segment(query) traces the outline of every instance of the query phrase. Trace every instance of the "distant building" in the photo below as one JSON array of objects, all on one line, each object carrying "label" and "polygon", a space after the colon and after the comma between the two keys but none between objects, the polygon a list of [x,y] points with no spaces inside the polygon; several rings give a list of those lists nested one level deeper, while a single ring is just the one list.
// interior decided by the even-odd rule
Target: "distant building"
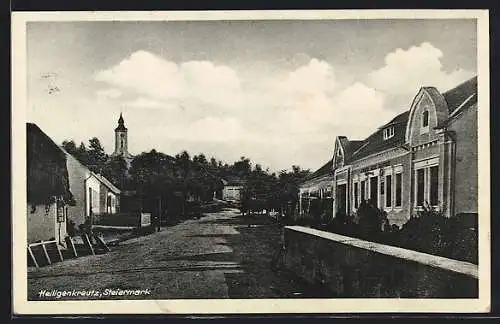
[{"label": "distant building", "polygon": [[131,164],[133,157],[128,151],[128,130],[125,126],[124,121],[122,114],[120,114],[118,121],[118,125],[115,129],[115,149],[111,156],[120,156],[124,159],[127,164],[127,166],[129,169]]},{"label": "distant building", "polygon": [[362,141],[350,141],[345,137],[336,137],[333,161],[334,174],[333,181],[334,209],[333,218],[337,213],[354,214],[362,200],[366,200],[386,211],[391,224],[403,225],[413,215],[427,205],[443,212],[447,217],[459,214],[478,214],[478,189],[477,176],[478,172],[477,111],[477,76],[446,92],[440,93],[435,87],[422,87],[415,97],[409,111],[405,111],[380,127],[372,134]]},{"label": "distant building", "polygon": [[224,186],[222,190],[222,200],[228,201],[239,202],[241,199],[241,191],[243,190],[245,182],[244,180],[234,177],[229,177],[225,179],[221,179]]},{"label": "distant building", "polygon": [[32,243],[42,240],[48,240],[55,239],[61,246],[65,247],[65,243],[64,239],[67,233],[67,223],[68,207],[74,203],[74,197],[70,189],[68,173],[66,165],[66,156],[54,142],[36,125],[32,123],[27,123],[27,239],[28,243]]}]

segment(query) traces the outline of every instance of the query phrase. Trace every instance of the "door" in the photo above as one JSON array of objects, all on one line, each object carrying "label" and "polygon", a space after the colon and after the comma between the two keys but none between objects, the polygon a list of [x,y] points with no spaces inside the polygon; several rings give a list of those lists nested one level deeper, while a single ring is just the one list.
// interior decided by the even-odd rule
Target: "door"
[{"label": "door", "polygon": [[337,213],[342,213],[343,215],[347,215],[347,208],[346,204],[347,192],[347,184],[342,184],[337,186],[336,204],[337,208],[336,209]]},{"label": "door", "polygon": [[370,180],[370,203],[377,207],[378,207],[378,177],[371,177]]}]

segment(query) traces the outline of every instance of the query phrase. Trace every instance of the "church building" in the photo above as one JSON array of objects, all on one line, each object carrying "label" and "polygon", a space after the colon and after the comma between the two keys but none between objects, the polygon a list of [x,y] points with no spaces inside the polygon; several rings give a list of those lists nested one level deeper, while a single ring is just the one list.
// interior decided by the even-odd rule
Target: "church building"
[{"label": "church building", "polygon": [[122,114],[120,114],[118,121],[118,125],[115,129],[115,149],[111,156],[120,156],[124,159],[127,164],[127,168],[130,168],[133,157],[128,151],[128,130],[125,126],[124,121]]}]

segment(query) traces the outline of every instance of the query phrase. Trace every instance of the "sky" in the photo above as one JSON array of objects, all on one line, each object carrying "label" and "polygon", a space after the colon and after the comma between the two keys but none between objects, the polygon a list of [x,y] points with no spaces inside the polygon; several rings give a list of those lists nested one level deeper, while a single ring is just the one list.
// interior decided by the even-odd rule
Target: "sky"
[{"label": "sky", "polygon": [[27,120],[36,123],[57,143],[72,139],[78,144],[94,136],[99,138],[106,152],[110,155],[114,148],[114,132],[119,114],[123,113],[128,132],[129,150],[133,155],[153,149],[172,155],[186,149],[191,155],[200,153],[231,163],[244,156],[272,171],[290,169],[293,164],[314,171],[331,158],[336,136],[346,136],[352,140],[363,139],[399,113],[409,109],[412,100],[422,86],[433,86],[443,92],[476,75],[477,63],[476,20],[441,19],[411,20],[387,20],[164,21],[68,22],[29,22],[27,27],[28,101]]}]

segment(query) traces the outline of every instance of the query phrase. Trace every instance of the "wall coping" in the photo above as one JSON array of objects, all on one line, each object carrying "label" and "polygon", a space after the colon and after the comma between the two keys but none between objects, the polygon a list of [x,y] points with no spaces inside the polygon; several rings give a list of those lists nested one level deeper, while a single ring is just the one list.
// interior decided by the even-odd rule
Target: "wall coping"
[{"label": "wall coping", "polygon": [[338,234],[301,226],[287,226],[284,228],[291,230],[304,233],[325,239],[375,252],[386,255],[419,263],[432,267],[439,268],[473,277],[478,279],[478,266],[474,264],[425,253],[388,245],[367,241],[361,239],[345,236]]}]

